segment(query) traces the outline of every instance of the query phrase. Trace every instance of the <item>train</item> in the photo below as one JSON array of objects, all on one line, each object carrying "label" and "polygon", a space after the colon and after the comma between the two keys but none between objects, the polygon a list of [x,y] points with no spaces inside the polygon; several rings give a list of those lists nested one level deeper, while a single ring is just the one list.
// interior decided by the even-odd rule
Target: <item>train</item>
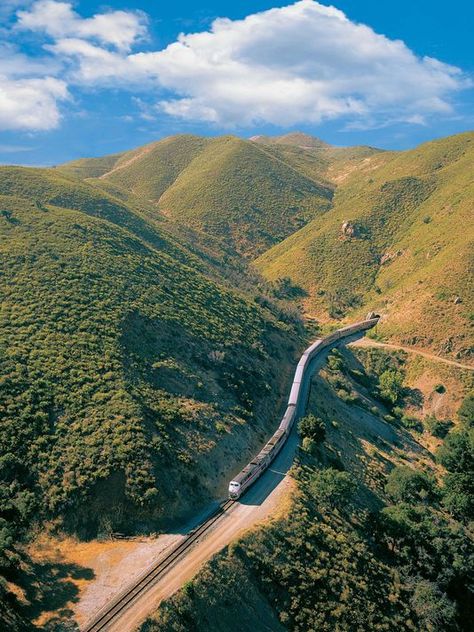
[{"label": "train", "polygon": [[291,388],[286,410],[278,428],[263,448],[229,483],[228,492],[229,499],[236,500],[257,480],[273,461],[284,445],[299,414],[304,411],[307,403],[301,400],[303,386],[307,370],[309,365],[316,355],[333,343],[341,339],[372,328],[378,323],[380,315],[370,312],[365,320],[342,328],[324,338],[316,340],[313,344],[304,351],[296,368]]}]

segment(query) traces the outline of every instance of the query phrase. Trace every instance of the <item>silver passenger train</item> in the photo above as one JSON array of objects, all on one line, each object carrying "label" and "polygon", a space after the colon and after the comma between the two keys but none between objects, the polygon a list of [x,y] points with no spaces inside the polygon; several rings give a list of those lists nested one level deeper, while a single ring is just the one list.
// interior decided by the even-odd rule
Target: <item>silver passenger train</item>
[{"label": "silver passenger train", "polygon": [[379,321],[379,315],[370,313],[364,321],[340,329],[326,337],[315,341],[302,355],[296,369],[285,414],[277,430],[259,453],[229,484],[229,498],[235,500],[239,498],[249,486],[253,484],[266,469],[279,453],[291,431],[292,427],[300,413],[302,403],[301,399],[303,383],[306,376],[306,371],[312,359],[320,352],[331,344],[343,338],[374,327]]}]

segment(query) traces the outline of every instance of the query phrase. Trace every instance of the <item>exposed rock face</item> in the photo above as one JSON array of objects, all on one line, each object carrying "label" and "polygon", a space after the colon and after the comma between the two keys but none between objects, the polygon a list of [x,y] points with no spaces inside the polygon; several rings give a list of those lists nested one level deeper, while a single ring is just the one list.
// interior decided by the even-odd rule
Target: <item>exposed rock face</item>
[{"label": "exposed rock face", "polygon": [[356,224],[350,221],[346,221],[342,224],[341,231],[341,235],[344,237],[348,238],[352,238],[357,237],[359,232]]},{"label": "exposed rock face", "polygon": [[456,296],[454,300],[454,304],[457,305],[462,303],[462,298],[458,296]]}]

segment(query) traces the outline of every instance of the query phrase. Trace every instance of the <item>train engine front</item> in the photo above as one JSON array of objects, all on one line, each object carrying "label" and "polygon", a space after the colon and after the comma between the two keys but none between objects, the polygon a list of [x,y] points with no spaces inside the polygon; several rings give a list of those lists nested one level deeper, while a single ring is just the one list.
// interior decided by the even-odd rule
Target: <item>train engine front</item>
[{"label": "train engine front", "polygon": [[241,484],[235,481],[231,481],[229,484],[229,499],[230,499],[234,500],[239,498],[241,493]]}]

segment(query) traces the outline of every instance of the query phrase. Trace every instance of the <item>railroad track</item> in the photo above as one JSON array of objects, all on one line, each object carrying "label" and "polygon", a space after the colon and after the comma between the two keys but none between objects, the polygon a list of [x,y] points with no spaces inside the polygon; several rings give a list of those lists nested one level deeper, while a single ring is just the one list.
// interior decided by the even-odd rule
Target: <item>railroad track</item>
[{"label": "railroad track", "polygon": [[235,501],[231,500],[226,500],[203,522],[197,527],[191,531],[162,558],[160,559],[150,568],[130,587],[120,594],[95,615],[81,630],[81,632],[98,632],[107,630],[108,625],[122,612],[134,603],[136,598],[140,596],[145,592],[170,569],[195,542],[206,532],[228,511]]}]

